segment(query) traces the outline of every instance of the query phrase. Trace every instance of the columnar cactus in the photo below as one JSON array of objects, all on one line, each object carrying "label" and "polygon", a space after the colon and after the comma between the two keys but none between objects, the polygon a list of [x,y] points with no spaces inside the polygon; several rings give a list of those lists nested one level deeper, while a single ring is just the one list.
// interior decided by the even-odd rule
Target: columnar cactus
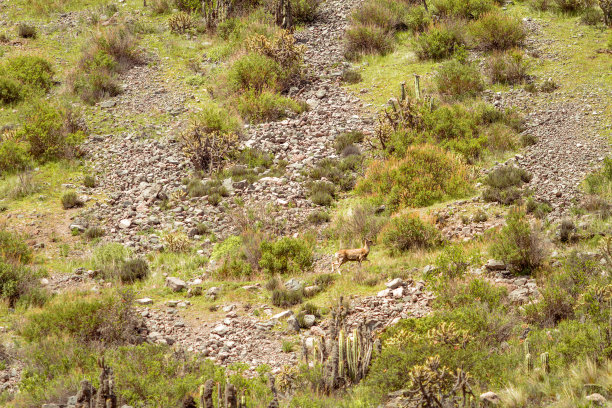
[{"label": "columnar cactus", "polygon": [[543,371],[548,374],[550,371],[549,353],[547,352],[545,352],[541,354],[540,357],[541,362]]}]

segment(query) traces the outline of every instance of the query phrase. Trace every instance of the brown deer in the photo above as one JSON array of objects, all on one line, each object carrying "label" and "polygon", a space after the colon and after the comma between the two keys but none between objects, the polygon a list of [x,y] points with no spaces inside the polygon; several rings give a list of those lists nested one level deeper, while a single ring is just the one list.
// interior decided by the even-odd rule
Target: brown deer
[{"label": "brown deer", "polygon": [[334,266],[337,264],[335,268],[340,275],[341,273],[339,268],[345,263],[351,261],[358,261],[360,268],[362,262],[367,260],[367,257],[370,251],[370,246],[373,242],[366,238],[364,241],[364,245],[363,248],[353,249],[344,249],[339,251],[335,253],[335,262],[332,262],[332,268],[331,272],[334,273]]}]

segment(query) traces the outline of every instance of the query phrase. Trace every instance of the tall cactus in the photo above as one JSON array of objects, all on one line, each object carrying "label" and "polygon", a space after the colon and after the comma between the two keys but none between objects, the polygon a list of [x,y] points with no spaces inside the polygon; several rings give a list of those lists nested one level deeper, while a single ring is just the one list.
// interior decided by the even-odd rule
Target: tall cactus
[{"label": "tall cactus", "polygon": [[549,353],[547,352],[545,352],[540,355],[540,359],[543,371],[547,374],[551,373],[550,372],[550,368]]}]

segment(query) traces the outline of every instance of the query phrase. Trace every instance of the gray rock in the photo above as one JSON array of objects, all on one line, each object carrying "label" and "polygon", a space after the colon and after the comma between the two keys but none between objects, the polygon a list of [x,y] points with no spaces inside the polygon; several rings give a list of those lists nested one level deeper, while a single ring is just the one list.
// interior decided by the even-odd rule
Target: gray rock
[{"label": "gray rock", "polygon": [[506,266],[504,262],[499,260],[491,259],[485,264],[485,268],[489,271],[502,271],[506,269]]},{"label": "gray rock", "polygon": [[293,291],[298,291],[302,289],[303,288],[303,284],[301,282],[294,278],[293,278],[285,282],[285,286],[288,290]]},{"label": "gray rock", "polygon": [[212,287],[208,289],[206,293],[206,297],[213,299],[213,300],[216,299],[216,298],[220,292],[220,288],[218,287]]},{"label": "gray rock", "polygon": [[117,102],[114,100],[107,100],[103,101],[98,105],[102,108],[111,108],[116,106]]},{"label": "gray rock", "polygon": [[140,298],[142,299],[137,299],[135,302],[141,305],[149,305],[153,303],[153,300],[150,298]]},{"label": "gray rock", "polygon": [[403,286],[404,283],[402,279],[400,278],[396,278],[391,281],[386,283],[386,287],[393,290],[401,286]]},{"label": "gray rock", "polygon": [[295,316],[291,316],[287,319],[287,323],[290,330],[299,334],[300,326]]},{"label": "gray rock", "polygon": [[224,336],[229,330],[229,327],[223,324],[218,324],[212,331],[212,333],[214,333],[220,336]]},{"label": "gray rock", "polygon": [[497,394],[491,391],[484,393],[480,395],[480,400],[487,403],[496,405],[502,402],[501,401],[501,400]]},{"label": "gray rock", "polygon": [[594,403],[595,405],[599,406],[603,406],[605,405],[607,400],[605,397],[598,393],[594,393],[587,396],[586,397],[587,400]]},{"label": "gray rock", "polygon": [[293,312],[290,310],[286,310],[284,311],[279,313],[273,316],[272,315],[272,319],[279,320],[286,319],[293,315]]},{"label": "gray rock", "polygon": [[166,280],[166,286],[170,288],[171,290],[175,292],[179,292],[185,289],[186,287],[186,283],[182,280],[178,278],[174,277],[167,277]]},{"label": "gray rock", "polygon": [[309,328],[313,326],[315,323],[316,319],[317,318],[313,315],[308,314],[303,317],[303,324],[305,328]]}]

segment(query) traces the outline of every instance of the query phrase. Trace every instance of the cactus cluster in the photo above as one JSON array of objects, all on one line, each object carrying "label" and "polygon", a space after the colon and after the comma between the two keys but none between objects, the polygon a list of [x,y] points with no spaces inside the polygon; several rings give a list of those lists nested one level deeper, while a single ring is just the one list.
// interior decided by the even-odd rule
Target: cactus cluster
[{"label": "cactus cluster", "polygon": [[204,16],[204,20],[207,27],[210,28],[216,27],[219,23],[223,22],[228,16],[232,2],[232,0],[204,0],[202,3],[202,12]]}]

